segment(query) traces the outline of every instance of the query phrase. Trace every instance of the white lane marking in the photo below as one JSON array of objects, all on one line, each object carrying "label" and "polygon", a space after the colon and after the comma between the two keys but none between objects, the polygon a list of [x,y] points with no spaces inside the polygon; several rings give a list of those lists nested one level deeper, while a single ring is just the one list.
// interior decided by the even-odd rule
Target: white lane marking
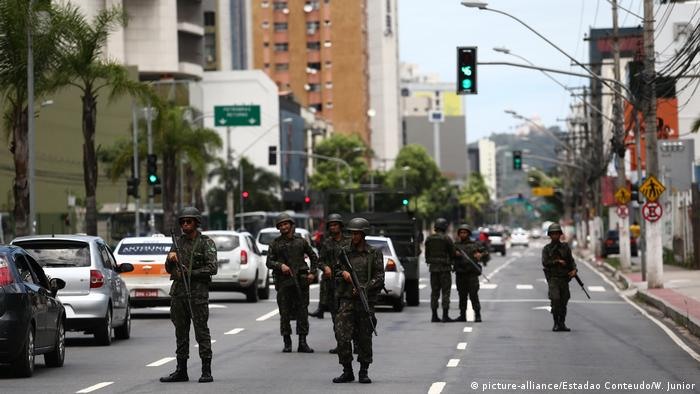
[{"label": "white lane marking", "polygon": [[472,332],[473,330],[473,328],[471,327],[464,327],[463,330],[463,332],[468,333]]},{"label": "white lane marking", "polygon": [[452,286],[451,284],[451,288],[452,290],[456,290],[457,288],[456,284],[453,284]]},{"label": "white lane marking", "polygon": [[588,290],[592,292],[604,292],[607,290],[602,286],[588,286]]},{"label": "white lane marking", "polygon": [[[212,345],[217,342],[215,341],[217,340],[212,339],[210,340],[212,341],[210,341]],[[199,344],[197,344],[193,347],[198,348],[199,346]]]},{"label": "white lane marking", "polygon": [[517,260],[513,257],[510,257],[504,264],[500,266],[490,273],[489,274],[483,273],[485,274],[491,279],[501,270],[503,269],[515,261]]},{"label": "white lane marking", "polygon": [[551,306],[541,306],[537,307],[534,307],[531,309],[536,310],[545,310],[549,312],[551,312]]},{"label": "white lane marking", "polygon": [[459,365],[460,359],[450,359],[447,364],[446,367],[457,367]]},{"label": "white lane marking", "polygon": [[644,316],[648,318],[666,333],[669,338],[673,340],[676,344],[678,346],[698,362],[700,362],[700,355],[683,342],[677,335],[657,319],[651,315],[645,310],[631,301],[629,297],[620,291],[614,283],[607,278],[607,276],[592,267],[587,261],[581,259],[577,259],[600,277],[618,293],[623,300],[640,312]]},{"label": "white lane marking", "polygon": [[421,290],[426,288],[428,286],[425,284],[419,284],[419,289],[421,289]]},{"label": "white lane marking", "polygon": [[522,253],[520,252],[513,252],[512,256],[515,257],[522,257]]},{"label": "white lane marking", "polygon": [[256,321],[263,321],[267,320],[272,317],[278,314],[279,313],[279,309],[276,309],[268,313],[257,318]]},{"label": "white lane marking", "polygon": [[467,342],[460,342],[459,344],[458,342],[457,349],[460,350],[465,350],[467,346]]},{"label": "white lane marking", "polygon": [[480,289],[484,289],[488,290],[495,289],[498,287],[498,284],[488,283],[481,283],[480,285]]},{"label": "white lane marking", "polygon": [[148,367],[157,367],[163,365],[176,359],[175,357],[166,357],[146,365]]},{"label": "white lane marking", "polygon": [[115,382],[102,382],[95,385],[86,388],[76,392],[77,393],[89,393],[93,391],[101,389],[114,383]]},{"label": "white lane marking", "polygon": [[217,304],[209,304],[209,309],[224,309],[229,308],[225,305]]},{"label": "white lane marking", "polygon": [[467,302],[466,319],[468,321],[474,321],[474,313],[472,305],[470,298]]},{"label": "white lane marking", "polygon": [[446,382],[434,382],[430,387],[428,391],[428,394],[440,394],[446,385]]},{"label": "white lane marking", "polygon": [[419,282],[424,282],[428,280],[425,278],[419,278]]},{"label": "white lane marking", "polygon": [[224,333],[224,335],[234,335],[239,333],[245,330],[244,328],[236,328],[234,329]]},{"label": "white lane marking", "polygon": [[544,278],[538,278],[540,279],[536,279],[536,281],[540,282],[547,283],[547,280]]},{"label": "white lane marking", "polygon": [[533,285],[529,284],[517,284],[516,287],[516,289],[521,290],[531,290],[533,289]]},{"label": "white lane marking", "polygon": [[308,287],[311,289],[315,289],[320,287],[320,285],[318,284],[312,284]]}]

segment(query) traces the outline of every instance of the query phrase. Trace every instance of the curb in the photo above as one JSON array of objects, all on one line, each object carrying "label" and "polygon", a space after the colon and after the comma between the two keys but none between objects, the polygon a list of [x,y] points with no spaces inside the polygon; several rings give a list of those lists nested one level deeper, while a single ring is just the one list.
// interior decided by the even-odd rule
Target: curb
[{"label": "curb", "polygon": [[676,323],[686,328],[691,333],[697,337],[700,337],[700,321],[686,314],[681,310],[675,306],[665,303],[663,300],[656,296],[643,290],[638,290],[636,296],[638,299],[654,307],[662,312],[667,317],[671,318]]}]

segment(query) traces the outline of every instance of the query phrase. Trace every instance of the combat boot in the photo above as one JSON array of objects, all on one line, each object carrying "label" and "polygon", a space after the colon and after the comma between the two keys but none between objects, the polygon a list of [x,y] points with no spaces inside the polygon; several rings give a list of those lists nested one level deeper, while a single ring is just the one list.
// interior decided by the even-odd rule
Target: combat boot
[{"label": "combat boot", "polygon": [[475,315],[475,322],[482,322],[481,313],[480,315],[480,310],[476,310],[474,311]]},{"label": "combat boot", "polygon": [[455,319],[453,320],[456,322],[466,322],[466,309],[460,309],[460,315]]},{"label": "combat boot", "polygon": [[292,343],[291,336],[289,335],[284,335],[283,338],[284,343],[284,347],[282,351],[285,353],[288,353],[292,351]]},{"label": "combat boot", "polygon": [[553,318],[554,324],[552,330],[553,331],[555,332],[560,330],[559,319],[559,318],[558,314],[553,314]]},{"label": "combat boot", "polygon": [[565,332],[569,332],[572,330],[566,326],[565,323],[565,314],[564,316],[563,314],[559,316],[559,327],[558,331]]},{"label": "combat boot", "polygon": [[198,381],[200,383],[208,383],[213,381],[213,378],[211,372],[211,359],[209,358],[207,359],[202,359],[202,374]]},{"label": "combat boot", "polygon": [[442,322],[445,323],[453,322],[455,321],[448,316],[448,311],[449,311],[446,307],[444,310],[443,308]]},{"label": "combat boot", "polygon": [[361,364],[361,368],[359,372],[359,376],[358,379],[359,383],[363,383],[367,384],[372,383],[371,379],[368,376],[368,371],[369,363],[363,362]]},{"label": "combat boot", "polygon": [[433,309],[432,311],[432,315],[431,322],[435,323],[437,322],[441,322],[440,318],[438,316],[437,309]]},{"label": "combat boot", "polygon": [[337,354],[338,350],[337,351],[337,346],[334,348],[329,350],[329,353],[332,354]]},{"label": "combat boot", "polygon": [[331,380],[335,383],[345,383],[354,381],[355,378],[353,372],[352,368],[352,364],[349,362],[347,363],[343,363],[343,373],[339,376]]},{"label": "combat boot", "polygon": [[309,316],[314,317],[321,319],[325,318],[324,317],[324,309],[325,309],[320,303],[318,307],[315,311],[311,312],[308,313]]},{"label": "combat boot", "polygon": [[306,335],[299,335],[299,342],[297,351],[301,353],[313,353],[314,351],[313,349],[309,347],[306,341]]},{"label": "combat boot", "polygon": [[189,380],[187,372],[187,358],[178,358],[177,363],[176,370],[168,376],[160,378],[160,382],[185,382]]}]

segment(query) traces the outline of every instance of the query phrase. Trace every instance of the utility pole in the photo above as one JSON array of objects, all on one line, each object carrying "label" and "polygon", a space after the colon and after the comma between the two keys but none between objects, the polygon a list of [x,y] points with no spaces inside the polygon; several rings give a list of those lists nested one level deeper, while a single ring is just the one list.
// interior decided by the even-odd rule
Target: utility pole
[{"label": "utility pole", "polygon": [[[646,175],[658,177],[657,138],[657,116],[655,82],[655,58],[654,35],[654,13],[652,0],[644,0],[644,52],[645,58],[643,75],[645,92],[644,97],[645,103],[644,107],[646,146]],[[647,282],[648,288],[663,288],[663,259],[662,228],[660,220],[646,224],[645,240],[647,267]]]},{"label": "utility pole", "polygon": [[[228,230],[235,230],[235,225],[233,184],[233,180],[230,176],[227,180],[227,184],[228,184],[226,197],[227,203],[227,226]],[[226,164],[227,170],[232,168],[233,164],[232,156],[231,143],[231,128],[229,127],[226,128],[227,133],[226,143],[227,149],[227,157]]]},{"label": "utility pole", "polygon": [[[615,158],[616,160],[617,180],[616,184],[617,188],[627,188],[626,170],[624,157],[626,150],[624,143],[625,137],[623,119],[622,101],[620,96],[619,89],[614,89],[614,140],[616,143],[615,150],[619,152]],[[620,251],[619,251],[621,267],[623,273],[629,271],[631,267],[631,260],[629,222],[629,216],[618,216],[619,245]],[[614,79],[618,82],[618,87],[620,80],[620,55],[619,40],[618,11],[617,0],[612,0],[613,34]],[[623,205],[629,213],[629,204],[628,202]]]},{"label": "utility pole", "polygon": [[[148,185],[148,194],[149,216],[149,226],[150,234],[154,234],[155,232],[154,197],[155,193],[155,187],[152,185]],[[150,101],[148,101],[146,110],[147,122],[147,154],[150,156],[153,152],[152,127],[152,111],[153,109],[150,104]]]},{"label": "utility pole", "polygon": [[133,177],[139,181],[137,185],[137,191],[134,201],[135,206],[134,211],[135,221],[134,219],[135,231],[134,236],[140,236],[140,194],[138,193],[138,189],[140,189],[139,170],[138,145],[138,123],[136,102],[132,102],[132,114],[133,148]]},{"label": "utility pole", "polygon": [[33,6],[34,0],[30,0],[28,9],[27,22],[27,124],[28,164],[27,168],[28,172],[29,214],[27,219],[29,230],[29,234],[33,235],[36,234],[36,208],[35,175],[35,149],[34,96],[34,70],[33,47],[33,33],[30,20],[34,17],[33,12]]}]

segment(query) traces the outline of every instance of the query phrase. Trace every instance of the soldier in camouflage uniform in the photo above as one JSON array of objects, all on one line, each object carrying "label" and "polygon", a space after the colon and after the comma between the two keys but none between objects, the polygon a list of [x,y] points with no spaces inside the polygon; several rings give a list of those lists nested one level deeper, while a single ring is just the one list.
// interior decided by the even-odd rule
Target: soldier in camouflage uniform
[{"label": "soldier in camouflage uniform", "polygon": [[553,316],[554,323],[552,331],[571,331],[565,324],[565,320],[567,311],[567,304],[570,297],[569,282],[577,273],[577,268],[568,244],[560,241],[562,235],[562,231],[561,227],[558,223],[554,223],[548,228],[548,232],[551,242],[544,247],[542,253],[542,262],[549,289],[548,293],[551,303],[551,312]]},{"label": "soldier in camouflage uniform", "polygon": [[[448,226],[447,220],[443,218],[439,218],[435,220],[434,228],[435,232],[426,238],[425,243],[425,254],[426,262],[429,266],[431,290],[431,303],[432,315],[431,322],[453,322],[454,320],[449,317],[450,296],[452,281],[451,275],[453,259],[458,256],[452,239],[445,233]],[[438,316],[438,311],[439,299],[442,294],[442,306],[443,310],[442,321]]]},{"label": "soldier in camouflage uniform", "polygon": [[482,272],[474,264],[480,264],[485,260],[488,255],[488,251],[479,243],[472,241],[470,237],[472,230],[470,226],[463,224],[458,227],[457,235],[458,239],[454,246],[471,259],[473,263],[468,261],[463,255],[455,260],[454,268],[456,275],[456,284],[459,296],[459,301],[460,315],[454,320],[460,322],[466,322],[466,311],[468,299],[471,299],[472,307],[475,315],[474,322],[482,322],[480,304],[478,295],[479,287],[479,277]]},{"label": "soldier in camouflage uniform", "polygon": [[[319,310],[315,313],[309,313],[310,316],[322,318],[324,311],[330,311],[334,326],[336,321],[337,305],[335,296],[336,280],[332,273],[333,267],[338,258],[339,254],[341,248],[349,245],[349,238],[343,235],[342,231],[343,223],[341,215],[332,212],[327,218],[326,225],[328,229],[329,236],[324,239],[319,252],[319,265],[323,272],[323,277],[320,288],[320,293]],[[333,354],[337,353],[337,347],[328,351]]]},{"label": "soldier in camouflage uniform", "polygon": [[[307,241],[294,231],[294,220],[287,213],[282,213],[277,217],[276,226],[282,234],[271,242],[268,251],[266,266],[273,271],[277,300],[280,316],[280,330],[284,343],[283,353],[292,352],[291,327],[290,320],[294,314],[296,318],[296,331],[299,337],[298,352],[305,353],[313,353],[313,349],[308,346],[306,339],[309,332],[308,312],[309,296],[309,285],[314,280],[318,262],[317,256]],[[304,255],[308,256],[310,260],[310,268],[305,262]],[[301,289],[301,300],[299,296],[295,279]]]},{"label": "soldier in camouflage uniform", "polygon": [[[359,383],[371,383],[368,373],[369,364],[372,363],[372,326],[364,310],[360,299],[353,287],[351,276],[342,256],[336,262],[333,271],[337,280],[336,296],[338,300],[338,309],[335,328],[339,362],[343,367],[343,374],[333,379],[333,383],[346,383],[354,380],[352,365],[353,358],[351,341],[355,340],[358,348],[358,360],[360,364]],[[365,236],[370,227],[369,222],[363,218],[354,218],[347,224],[352,236],[350,245],[343,248],[349,260],[360,284],[360,290],[366,293],[370,310],[370,318],[376,323],[374,308],[379,292],[384,286],[384,271],[383,256],[381,252],[365,242]]]},{"label": "soldier in camouflage uniform", "polygon": [[[187,366],[187,360],[189,356],[189,343],[190,321],[194,327],[195,337],[199,345],[199,352],[202,363],[202,374],[199,379],[199,383],[212,382],[211,367],[212,353],[210,332],[208,327],[209,307],[209,284],[211,280],[211,276],[217,274],[217,250],[213,241],[197,229],[201,219],[200,213],[195,207],[186,207],[182,211],[178,219],[183,234],[176,238],[179,249],[176,254],[174,245],[167,257],[165,267],[173,282],[170,291],[171,300],[170,317],[175,327],[177,367],[175,371],[168,376],[160,378],[160,382],[181,382],[188,381]],[[185,281],[189,284],[190,298],[188,298]]]}]

